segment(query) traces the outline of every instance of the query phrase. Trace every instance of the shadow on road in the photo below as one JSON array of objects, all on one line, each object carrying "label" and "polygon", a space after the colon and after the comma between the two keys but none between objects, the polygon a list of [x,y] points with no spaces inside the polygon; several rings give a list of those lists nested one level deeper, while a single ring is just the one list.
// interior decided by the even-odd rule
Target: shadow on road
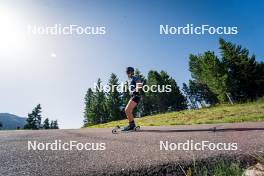
[{"label": "shadow on road", "polygon": [[167,130],[149,130],[141,129],[138,131],[136,132],[146,132],[161,133],[178,132],[201,132],[205,131],[216,132],[221,132],[238,131],[256,131],[263,130],[264,132],[264,128],[220,128],[212,127],[214,128],[202,129],[183,129]]}]

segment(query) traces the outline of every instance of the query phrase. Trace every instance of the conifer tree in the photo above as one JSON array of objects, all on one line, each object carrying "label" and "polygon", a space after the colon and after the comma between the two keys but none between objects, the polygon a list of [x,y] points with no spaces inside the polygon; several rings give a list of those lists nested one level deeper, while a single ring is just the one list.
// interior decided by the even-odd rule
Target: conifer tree
[{"label": "conifer tree", "polygon": [[41,126],[41,117],[42,119],[41,112],[41,105],[39,104],[33,109],[32,113],[29,113],[28,116],[26,125],[23,127],[26,129],[39,129]]},{"label": "conifer tree", "polygon": [[50,129],[50,125],[49,120],[50,119],[46,118],[43,123],[43,128],[46,129]]},{"label": "conifer tree", "polygon": [[109,80],[108,84],[110,88],[109,92],[106,93],[107,97],[107,103],[108,115],[109,121],[121,119],[121,107],[122,103],[121,94],[119,90],[118,92],[117,86],[119,86],[119,81],[117,77],[118,76],[113,73],[112,73]]}]

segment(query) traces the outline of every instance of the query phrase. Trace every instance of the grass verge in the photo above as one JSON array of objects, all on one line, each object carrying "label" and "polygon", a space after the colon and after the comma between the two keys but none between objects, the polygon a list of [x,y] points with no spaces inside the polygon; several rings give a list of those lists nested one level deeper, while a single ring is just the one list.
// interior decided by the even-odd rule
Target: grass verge
[{"label": "grass verge", "polygon": [[[136,119],[137,125],[146,126],[163,126],[180,125],[203,124],[231,123],[251,121],[253,122],[260,121],[264,121],[264,98],[257,101],[248,103],[231,105],[229,104],[219,105],[212,107],[195,110],[187,110],[154,115],[142,117]],[[113,127],[117,125],[123,126],[128,124],[126,119],[124,120],[114,121],[107,123],[91,126],[87,126],[90,128],[106,128]]]},{"label": "grass verge", "polygon": [[124,170],[117,173],[108,173],[108,175],[128,176],[131,175],[145,175],[150,176],[154,175],[165,176],[169,175],[186,176],[242,176],[245,170],[249,167],[256,164],[258,162],[255,157],[248,155],[226,155],[222,155],[212,156],[207,158],[199,159],[193,159],[192,161],[187,159],[183,159],[182,161],[176,162],[171,161],[167,163],[161,165],[143,166],[135,170]]}]

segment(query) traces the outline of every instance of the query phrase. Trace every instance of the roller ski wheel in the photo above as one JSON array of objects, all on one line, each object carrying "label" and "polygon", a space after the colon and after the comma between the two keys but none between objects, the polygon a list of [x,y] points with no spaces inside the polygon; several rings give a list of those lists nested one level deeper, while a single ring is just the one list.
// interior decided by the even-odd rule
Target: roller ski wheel
[{"label": "roller ski wheel", "polygon": [[118,130],[119,132],[121,128],[118,124],[113,130],[112,128],[112,133],[114,134],[118,133]]},{"label": "roller ski wheel", "polygon": [[116,127],[112,129],[112,133],[114,134],[123,133],[135,132],[140,130],[140,126],[136,126],[134,129],[127,131],[122,131],[123,127],[122,129],[119,125],[117,126]]},{"label": "roller ski wheel", "polygon": [[140,130],[140,126],[136,126],[134,129],[134,131],[139,131]]}]

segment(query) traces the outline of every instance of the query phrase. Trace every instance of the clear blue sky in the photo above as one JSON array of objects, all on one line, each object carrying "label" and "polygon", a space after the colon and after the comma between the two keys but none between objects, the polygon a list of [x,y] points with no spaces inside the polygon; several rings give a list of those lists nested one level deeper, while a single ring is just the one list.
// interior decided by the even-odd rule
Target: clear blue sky
[{"label": "clear blue sky", "polygon": [[[64,1],[39,1],[29,0],[5,1],[1,0],[0,5],[0,27],[4,29],[7,24],[16,28],[12,34],[9,29],[0,31],[0,89],[0,112],[7,112],[25,117],[39,102],[43,107],[43,116],[52,119],[57,119],[62,128],[78,128],[82,126],[84,103],[83,99],[86,91],[100,77],[103,81],[107,80],[111,72],[116,73],[123,82],[126,78],[124,72],[125,66],[133,66],[141,70],[145,74],[151,69],[167,71],[171,76],[175,78],[179,86],[190,78],[190,74],[188,70],[188,54],[197,54],[209,50],[214,50],[218,55],[218,41],[219,37],[246,47],[257,56],[257,61],[264,60],[264,37],[263,33],[264,29],[264,1],[220,0],[216,1],[206,0],[161,1],[157,0],[153,1],[147,0],[143,1],[135,0],[128,1],[124,0]],[[59,24],[66,25],[73,24],[94,26],[99,25],[106,26],[106,35],[98,36],[26,36],[26,28],[28,24],[48,25]],[[178,35],[163,36],[159,34],[159,25],[184,26],[189,23],[197,25],[208,24],[212,26],[236,26],[240,29],[238,35],[194,35],[190,36]],[[8,19],[4,23],[2,19]]]}]

